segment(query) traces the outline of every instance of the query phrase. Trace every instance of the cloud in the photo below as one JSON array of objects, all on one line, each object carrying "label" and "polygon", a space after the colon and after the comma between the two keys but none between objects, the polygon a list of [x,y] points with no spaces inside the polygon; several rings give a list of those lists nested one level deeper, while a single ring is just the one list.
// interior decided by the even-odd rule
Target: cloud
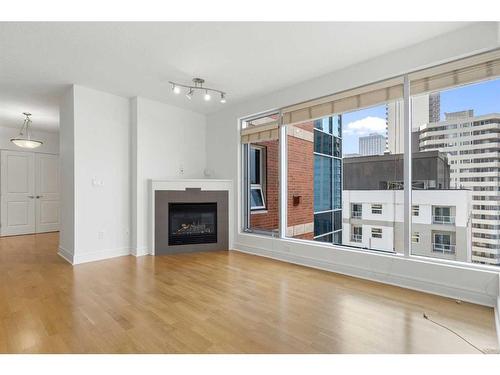
[{"label": "cloud", "polygon": [[386,129],[386,120],[382,118],[378,117],[369,116],[349,123],[344,127],[343,132],[344,135],[365,136],[374,133],[385,135]]}]

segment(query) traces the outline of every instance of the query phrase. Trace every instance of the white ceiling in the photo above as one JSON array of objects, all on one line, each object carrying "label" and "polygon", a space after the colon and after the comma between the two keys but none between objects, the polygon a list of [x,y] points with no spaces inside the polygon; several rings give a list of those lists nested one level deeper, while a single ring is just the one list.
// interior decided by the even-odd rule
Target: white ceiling
[{"label": "white ceiling", "polygon": [[422,23],[375,23],[371,22],[329,23],[97,23],[4,23],[0,24],[0,126],[18,126],[22,123],[21,111],[33,112],[33,125],[37,129],[58,130],[58,100],[65,87],[73,83],[94,88],[128,97],[142,96],[204,113],[219,111],[224,105],[215,100],[206,103],[199,97],[189,101],[182,95],[174,96],[167,81],[173,80],[188,84],[193,76],[205,78],[206,85],[228,92],[228,105],[283,88],[442,34],[468,25],[460,22]]}]

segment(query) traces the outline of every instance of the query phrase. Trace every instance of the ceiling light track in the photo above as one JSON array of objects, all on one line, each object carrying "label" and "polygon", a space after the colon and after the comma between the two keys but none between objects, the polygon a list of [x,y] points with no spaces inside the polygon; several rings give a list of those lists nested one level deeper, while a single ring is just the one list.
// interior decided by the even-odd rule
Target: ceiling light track
[{"label": "ceiling light track", "polygon": [[172,92],[175,94],[180,94],[182,88],[187,89],[186,97],[191,100],[194,95],[198,90],[204,93],[203,97],[205,101],[210,101],[212,96],[211,97],[211,93],[215,93],[219,95],[221,103],[226,103],[226,92],[217,89],[206,87],[204,86],[205,80],[201,78],[192,78],[193,85],[187,85],[178,83],[171,81],[168,82],[172,85]]}]

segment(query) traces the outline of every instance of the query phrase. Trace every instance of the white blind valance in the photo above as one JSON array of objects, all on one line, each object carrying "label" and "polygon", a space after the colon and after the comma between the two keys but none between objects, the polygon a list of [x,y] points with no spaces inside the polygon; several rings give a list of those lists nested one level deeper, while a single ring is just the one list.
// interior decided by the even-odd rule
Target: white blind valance
[{"label": "white blind valance", "polygon": [[401,76],[380,82],[317,99],[285,108],[282,110],[283,116],[283,124],[292,124],[316,119],[328,116],[337,113],[346,112],[387,102],[403,98],[403,77]]},{"label": "white blind valance", "polygon": [[414,95],[451,88],[455,86],[464,85],[500,76],[500,51],[495,51],[459,60],[409,74],[410,86],[410,94]]}]

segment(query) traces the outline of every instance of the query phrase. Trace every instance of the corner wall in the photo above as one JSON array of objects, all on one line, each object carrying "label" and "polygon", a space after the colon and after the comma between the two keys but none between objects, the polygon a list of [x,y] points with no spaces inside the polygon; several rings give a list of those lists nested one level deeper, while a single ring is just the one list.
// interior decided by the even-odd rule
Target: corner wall
[{"label": "corner wall", "polygon": [[136,255],[143,255],[151,253],[148,230],[150,224],[149,205],[149,179],[190,178],[203,178],[206,165],[206,116],[197,113],[159,102],[142,98],[134,98],[131,102],[133,143],[132,158],[132,226],[133,230],[132,245],[132,253]]},{"label": "corner wall", "polygon": [[239,209],[241,197],[239,167],[241,163],[238,122],[240,118],[323,96],[402,74],[411,71],[500,47],[499,22],[486,22],[472,25],[413,46],[332,73],[243,103],[233,105],[225,110],[208,115],[207,126],[210,130],[207,134],[207,168],[214,171],[214,178],[231,179],[237,188],[234,210],[235,220],[233,229],[236,249],[250,253],[365,278],[492,306],[496,303],[499,291],[498,272],[463,267],[456,265],[433,263],[426,260],[411,259],[350,250],[343,248],[285,239],[278,239],[241,233],[241,213]]}]

